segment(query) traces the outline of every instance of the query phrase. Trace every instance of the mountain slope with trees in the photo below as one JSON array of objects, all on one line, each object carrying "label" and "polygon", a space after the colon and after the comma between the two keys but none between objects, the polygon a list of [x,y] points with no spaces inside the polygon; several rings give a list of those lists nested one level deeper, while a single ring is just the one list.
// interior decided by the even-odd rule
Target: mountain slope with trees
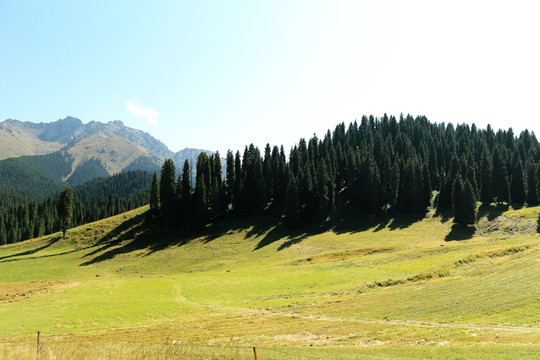
[{"label": "mountain slope with trees", "polygon": [[74,186],[99,177],[105,177],[125,171],[142,170],[152,172],[159,171],[161,163],[170,156],[180,162],[187,160],[195,162],[199,152],[213,153],[207,150],[185,149],[173,154],[163,143],[144,132],[127,127],[121,121],[112,121],[106,124],[92,121],[84,125],[81,120],[72,117],[68,117],[55,122],[38,124],[10,119],[0,123],[0,192],[15,194],[31,200],[41,200],[60,191],[65,185]]},{"label": "mountain slope with trees", "polygon": [[30,201],[15,195],[0,194],[0,245],[8,243],[14,243],[36,237],[95,221],[137,208],[148,203],[151,174],[145,171],[129,171],[105,178],[98,178],[77,186],[70,189],[72,206],[69,217],[60,210],[67,207],[59,207],[65,197],[66,189],[62,190],[61,195],[49,196],[40,201]]}]

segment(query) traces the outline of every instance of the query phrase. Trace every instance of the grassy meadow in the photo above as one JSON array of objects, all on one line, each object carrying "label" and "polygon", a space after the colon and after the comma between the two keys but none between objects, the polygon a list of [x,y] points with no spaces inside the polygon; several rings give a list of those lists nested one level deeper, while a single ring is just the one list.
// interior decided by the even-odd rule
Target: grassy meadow
[{"label": "grassy meadow", "polygon": [[492,359],[537,358],[540,351],[540,207],[519,209],[493,207],[482,211],[476,228],[463,229],[453,225],[450,218],[429,213],[424,217],[404,216],[368,219],[363,215],[342,210],[327,229],[314,227],[293,232],[276,225],[270,218],[242,219],[218,223],[200,232],[164,231],[144,223],[146,207],[108,219],[69,230],[65,239],[56,234],[0,247],[0,359],[37,359],[36,334],[41,331],[39,359],[254,359],[252,346],[257,346],[258,359],[396,359],[411,358]]}]

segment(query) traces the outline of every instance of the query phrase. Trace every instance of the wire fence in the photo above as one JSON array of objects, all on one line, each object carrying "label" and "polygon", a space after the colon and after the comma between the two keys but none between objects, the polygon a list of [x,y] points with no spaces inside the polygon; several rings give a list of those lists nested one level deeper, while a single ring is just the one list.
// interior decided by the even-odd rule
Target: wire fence
[{"label": "wire fence", "polygon": [[[34,345],[28,343],[6,347],[0,345],[0,359],[14,359],[61,360],[73,359],[104,360],[119,360],[123,359],[142,360],[167,360],[171,359],[180,360],[309,360],[336,359],[351,359],[351,357],[340,354],[339,349],[334,347],[290,346],[277,347],[267,346],[254,346],[242,344],[235,344],[229,340],[223,344],[216,345],[196,344],[190,344],[168,340],[160,343],[145,343],[135,339],[131,342],[122,343],[114,342],[95,342],[91,340],[51,338],[46,338],[39,334]],[[368,359],[376,357],[366,354],[356,354],[353,359]]]}]

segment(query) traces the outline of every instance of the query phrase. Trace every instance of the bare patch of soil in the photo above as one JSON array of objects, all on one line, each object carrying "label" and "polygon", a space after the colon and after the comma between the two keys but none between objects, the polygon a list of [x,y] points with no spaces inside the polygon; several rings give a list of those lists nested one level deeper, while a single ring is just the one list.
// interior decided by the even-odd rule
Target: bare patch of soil
[{"label": "bare patch of soil", "polygon": [[0,283],[0,304],[5,303],[10,303],[22,301],[38,296],[44,296],[51,293],[76,286],[79,283],[70,282],[40,281],[33,282],[24,282]]}]

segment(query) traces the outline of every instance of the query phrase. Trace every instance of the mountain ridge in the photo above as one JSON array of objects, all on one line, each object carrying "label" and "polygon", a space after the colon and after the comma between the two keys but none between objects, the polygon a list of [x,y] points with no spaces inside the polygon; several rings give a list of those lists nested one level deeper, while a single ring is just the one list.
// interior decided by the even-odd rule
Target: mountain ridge
[{"label": "mountain ridge", "polygon": [[[101,132],[108,136],[114,135],[126,139],[143,148],[160,160],[173,157],[175,153],[168,149],[166,145],[146,132],[125,126],[121,120],[115,120],[104,123],[96,121],[91,121],[85,124],[80,119],[69,116],[63,119],[48,123],[41,122],[37,123],[12,119],[8,119],[0,123],[0,136],[7,137],[6,133],[19,140],[19,144],[24,140],[35,143],[45,147],[45,150],[33,152],[27,151],[17,151],[11,146],[9,141],[0,143],[0,159],[4,159],[10,157],[18,157],[24,155],[41,155],[70,147],[82,140],[98,132]],[[6,151],[7,146],[11,147],[11,152]],[[54,149],[53,151],[48,151],[47,148]],[[23,150],[24,146],[19,149]]]},{"label": "mountain ridge", "polygon": [[[49,189],[48,193],[53,193],[63,184],[73,186],[92,179],[131,170],[142,170],[150,172],[159,172],[163,160],[170,158],[180,167],[186,159],[194,163],[200,152],[213,153],[208,150],[186,148],[175,153],[159,140],[144,131],[128,127],[120,120],[114,120],[107,123],[92,121],[85,124],[78,118],[69,116],[50,123],[36,123],[11,119],[0,122],[0,170],[5,176],[0,181],[0,189],[5,192],[26,196],[26,192],[19,185],[29,177],[38,177],[41,184],[37,187]],[[64,169],[59,172],[47,171],[51,168]]]}]

